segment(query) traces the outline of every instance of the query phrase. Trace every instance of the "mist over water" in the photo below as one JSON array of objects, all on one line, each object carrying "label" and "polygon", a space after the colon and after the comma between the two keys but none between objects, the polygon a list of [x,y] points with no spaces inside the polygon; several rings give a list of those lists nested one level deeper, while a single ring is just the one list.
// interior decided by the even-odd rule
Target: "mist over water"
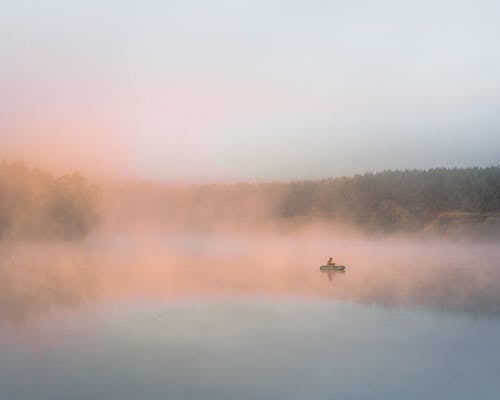
[{"label": "mist over water", "polygon": [[[77,173],[56,177],[19,163],[2,163],[0,179],[0,399],[176,398],[197,399],[312,398],[373,399],[469,398],[495,398],[500,389],[495,373],[500,366],[494,350],[500,346],[500,251],[497,245],[500,219],[495,211],[498,200],[490,182],[500,182],[499,168],[392,172],[313,182],[279,182],[266,184],[190,185],[137,182],[92,182]],[[319,267],[330,257],[347,268],[345,272],[321,272]],[[436,201],[442,184],[448,183],[446,194]],[[469,190],[472,183],[483,195]]]},{"label": "mist over water", "polygon": [[[399,308],[422,308],[434,311],[446,311],[496,317],[500,316],[500,249],[493,243],[434,241],[404,238],[341,238],[309,233],[282,235],[266,233],[259,235],[205,235],[201,234],[96,236],[83,243],[14,243],[1,245],[0,317],[3,322],[21,322],[27,319],[42,318],[45,312],[62,308],[78,308],[87,304],[118,303],[139,298],[176,300],[190,298],[209,298],[225,296],[269,296],[342,300],[357,303]],[[320,272],[319,268],[331,254],[338,263],[347,265],[347,272]]]},{"label": "mist over water", "polygon": [[[412,399],[439,395],[456,399],[480,398],[493,399],[499,388],[494,373],[500,366],[492,351],[500,345],[500,276],[498,263],[500,250],[495,244],[427,241],[404,238],[343,238],[306,232],[294,235],[124,235],[94,236],[81,243],[13,243],[1,245],[0,276],[0,398],[80,399],[95,398],[149,398],[226,399],[281,398]],[[318,268],[331,255],[348,269],[345,273],[321,273]]]},{"label": "mist over water", "polygon": [[[499,71],[500,3],[493,1],[301,1],[158,1],[154,2],[104,1],[4,1],[0,7],[0,111],[0,400],[157,400],[255,400],[346,400],[499,399],[500,388],[500,245]],[[346,267],[345,272],[319,270],[329,258]]]}]

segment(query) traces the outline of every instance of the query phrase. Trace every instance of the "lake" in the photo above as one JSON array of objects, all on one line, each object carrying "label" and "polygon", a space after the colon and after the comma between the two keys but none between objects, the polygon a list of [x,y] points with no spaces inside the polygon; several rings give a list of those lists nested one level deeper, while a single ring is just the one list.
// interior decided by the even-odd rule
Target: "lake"
[{"label": "lake", "polygon": [[[0,246],[0,398],[11,399],[235,399],[443,399],[497,399],[500,391],[500,251],[495,243],[444,242],[402,239],[344,239],[310,236],[188,236],[144,237],[114,236],[92,238],[82,244],[13,244]],[[330,255],[348,268],[345,273],[321,273],[318,268]]]}]

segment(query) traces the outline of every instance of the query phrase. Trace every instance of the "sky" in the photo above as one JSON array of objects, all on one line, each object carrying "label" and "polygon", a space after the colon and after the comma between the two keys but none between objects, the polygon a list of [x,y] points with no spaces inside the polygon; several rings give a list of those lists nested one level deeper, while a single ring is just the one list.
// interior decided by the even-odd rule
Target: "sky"
[{"label": "sky", "polygon": [[0,0],[0,159],[11,161],[20,159],[55,171],[74,170],[97,176],[187,182],[312,179],[391,169],[500,165],[500,5],[499,1],[431,0],[410,1],[392,0],[257,0],[249,1],[227,0],[138,1],[116,0]]}]

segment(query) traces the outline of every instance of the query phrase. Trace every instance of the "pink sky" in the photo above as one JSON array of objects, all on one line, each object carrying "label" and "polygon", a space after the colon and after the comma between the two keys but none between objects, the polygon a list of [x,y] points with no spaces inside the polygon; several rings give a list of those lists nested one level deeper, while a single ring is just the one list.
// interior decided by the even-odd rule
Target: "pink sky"
[{"label": "pink sky", "polygon": [[0,44],[5,56],[0,66],[0,110],[0,157],[9,160],[21,159],[58,171],[79,169],[86,174],[167,180],[214,181],[322,178],[379,169],[498,164],[500,141],[498,51],[500,31],[495,17],[500,10],[494,2],[420,2],[404,8],[398,2],[383,0],[375,8],[371,2],[361,0],[347,4],[301,2],[285,5],[277,1],[236,2],[165,2],[146,5],[132,2],[66,2],[50,0],[42,7],[35,1],[19,0],[0,9]]}]

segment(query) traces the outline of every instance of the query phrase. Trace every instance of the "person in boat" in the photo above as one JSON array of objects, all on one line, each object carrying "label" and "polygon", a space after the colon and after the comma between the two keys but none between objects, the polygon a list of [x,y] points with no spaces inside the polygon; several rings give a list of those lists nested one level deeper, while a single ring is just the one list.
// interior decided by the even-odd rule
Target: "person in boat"
[{"label": "person in boat", "polygon": [[335,266],[335,262],[333,262],[333,258],[331,256],[328,260],[327,265],[330,266]]}]

